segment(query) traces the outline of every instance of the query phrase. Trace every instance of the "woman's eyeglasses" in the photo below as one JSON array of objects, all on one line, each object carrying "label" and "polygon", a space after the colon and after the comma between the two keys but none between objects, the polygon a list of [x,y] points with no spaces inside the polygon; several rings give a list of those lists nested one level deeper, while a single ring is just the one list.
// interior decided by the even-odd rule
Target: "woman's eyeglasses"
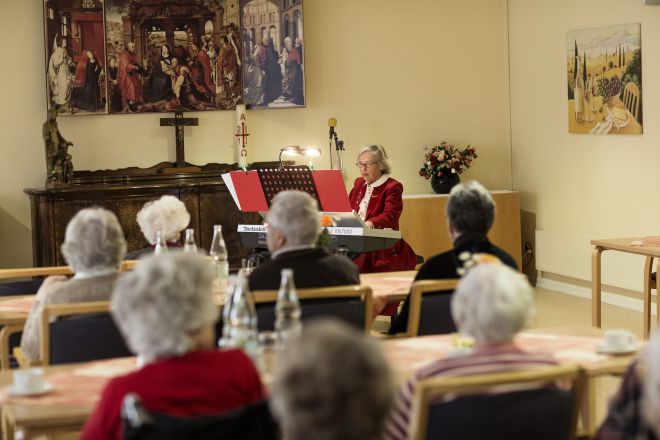
[{"label": "woman's eyeglasses", "polygon": [[373,161],[371,162],[367,162],[361,163],[363,162],[358,162],[354,165],[358,168],[368,168],[378,163],[377,161]]}]

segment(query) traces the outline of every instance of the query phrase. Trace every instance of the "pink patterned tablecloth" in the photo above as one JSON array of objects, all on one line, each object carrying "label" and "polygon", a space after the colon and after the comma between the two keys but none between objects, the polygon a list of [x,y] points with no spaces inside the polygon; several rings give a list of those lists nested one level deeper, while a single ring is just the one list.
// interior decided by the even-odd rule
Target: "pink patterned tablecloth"
[{"label": "pink patterned tablecloth", "polygon": [[102,391],[108,381],[114,377],[126,374],[136,369],[136,358],[131,357],[91,362],[71,370],[54,372],[45,374],[44,380],[54,386],[54,390],[46,395],[31,397],[15,397],[9,395],[7,388],[0,390],[0,404],[9,403],[44,405],[61,405],[73,407],[93,407],[99,399]]},{"label": "pink patterned tablecloth", "polygon": [[[611,358],[611,356],[597,353],[596,346],[603,340],[595,337],[572,336],[541,333],[521,333],[514,339],[521,349],[534,353],[543,353],[551,355],[561,362],[570,362],[586,367],[592,366]],[[454,350],[454,341],[455,335],[433,335],[406,339],[384,340],[383,345],[386,356],[394,370],[400,375],[406,375],[419,368],[441,358],[447,358]]]},{"label": "pink patterned tablecloth", "polygon": [[391,273],[363,274],[360,276],[361,280],[361,284],[368,286],[372,289],[374,301],[374,316],[378,315],[394,296],[401,296],[408,293],[414,281],[415,271],[408,273]]},{"label": "pink patterned tablecloth", "polygon": [[4,299],[0,299],[0,313],[29,314],[30,311],[35,301],[36,295],[31,295],[29,296],[24,296],[16,298]]}]

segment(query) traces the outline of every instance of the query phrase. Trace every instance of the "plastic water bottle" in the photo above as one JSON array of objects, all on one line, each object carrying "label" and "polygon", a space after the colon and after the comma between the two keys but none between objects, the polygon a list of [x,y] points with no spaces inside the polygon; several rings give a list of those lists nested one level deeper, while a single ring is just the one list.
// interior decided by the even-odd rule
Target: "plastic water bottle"
[{"label": "plastic water bottle", "polygon": [[232,296],[231,307],[229,311],[229,318],[230,328],[228,329],[227,346],[235,348],[241,348],[245,350],[247,354],[255,359],[258,355],[257,320],[256,308],[248,285],[248,281],[245,273],[242,269],[237,276]]},{"label": "plastic water bottle", "polygon": [[227,279],[229,269],[228,260],[228,255],[226,245],[222,233],[222,225],[215,225],[212,241],[209,252],[212,261],[216,269],[216,275],[220,281],[221,286]]},{"label": "plastic water bottle", "polygon": [[231,325],[231,312],[233,301],[233,295],[235,290],[237,278],[234,274],[228,277],[224,303],[222,311],[222,319],[223,325],[222,330],[222,334],[219,339],[218,344],[219,348],[225,348],[229,346],[229,341]]},{"label": "plastic water bottle", "polygon": [[158,229],[157,234],[155,248],[154,252],[156,255],[167,252],[168,250],[167,244],[165,239],[163,237],[162,231]]},{"label": "plastic water bottle", "polygon": [[196,253],[198,250],[195,240],[195,236],[194,229],[188,228],[185,232],[185,240],[183,250],[184,253]]},{"label": "plastic water bottle", "polygon": [[276,316],[275,329],[277,333],[280,343],[286,344],[288,340],[297,336],[301,333],[302,328],[301,321],[301,310],[299,301],[293,278],[293,269],[282,269],[281,274],[281,283],[275,310]]}]

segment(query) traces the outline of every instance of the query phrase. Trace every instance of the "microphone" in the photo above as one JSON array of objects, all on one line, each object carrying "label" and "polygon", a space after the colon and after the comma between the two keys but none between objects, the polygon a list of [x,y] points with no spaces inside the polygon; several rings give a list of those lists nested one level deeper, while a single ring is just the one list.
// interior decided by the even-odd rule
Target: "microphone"
[{"label": "microphone", "polygon": [[335,133],[335,128],[337,124],[337,122],[336,118],[331,118],[328,120],[329,132],[329,138],[332,139]]}]

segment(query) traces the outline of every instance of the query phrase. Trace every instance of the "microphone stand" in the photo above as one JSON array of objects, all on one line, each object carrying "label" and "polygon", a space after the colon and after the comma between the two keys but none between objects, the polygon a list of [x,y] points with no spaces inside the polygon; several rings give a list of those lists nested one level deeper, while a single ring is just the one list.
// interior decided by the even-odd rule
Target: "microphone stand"
[{"label": "microphone stand", "polygon": [[[343,173],[344,169],[343,158],[343,151],[345,151],[344,145],[344,141],[343,140],[339,140],[337,135],[335,131],[332,138],[330,143],[332,143],[332,139],[334,139],[336,149],[338,165],[338,169]],[[331,165],[332,163],[332,153],[331,155]]]}]

